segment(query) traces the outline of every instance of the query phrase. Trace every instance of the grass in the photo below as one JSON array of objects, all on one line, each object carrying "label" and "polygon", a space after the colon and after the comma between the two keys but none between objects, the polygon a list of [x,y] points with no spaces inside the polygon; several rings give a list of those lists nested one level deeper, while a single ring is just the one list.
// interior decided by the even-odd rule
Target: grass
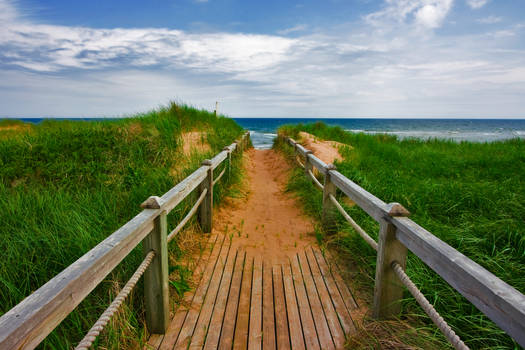
[{"label": "grass", "polygon": [[[346,132],[340,128],[317,124],[286,126],[279,131],[296,138],[299,131],[307,131],[322,139],[339,141],[351,146],[339,149],[344,159],[336,165],[340,172],[385,202],[399,202],[412,212],[411,218],[441,239],[523,293],[525,289],[525,227],[523,219],[525,215],[525,141],[519,139],[489,143],[476,143],[436,140],[398,139],[394,136],[355,134]],[[514,341],[416,257],[409,253],[407,272],[414,282],[468,346],[481,349],[515,349],[520,348]],[[375,252],[341,218],[338,235],[326,238],[356,264],[363,273],[360,281],[371,297],[375,268]],[[319,218],[321,206],[321,194],[298,169],[291,178],[288,188],[304,200],[306,211]],[[347,212],[376,239],[379,225],[360,208],[346,205]],[[413,322],[431,325],[430,321],[407,291],[403,304],[404,312]],[[291,155],[291,148],[278,141],[276,146]],[[445,340],[434,327],[436,340]]]},{"label": "grass", "polygon": [[[216,154],[240,136],[242,129],[233,120],[189,107],[172,103],[166,107],[126,119],[109,121],[57,121],[47,120],[38,125],[29,125],[16,121],[0,120],[0,249],[3,253],[0,262],[0,315],[6,312],[141,211],[139,204],[151,195],[161,195],[200,166],[201,161]],[[95,290],[42,344],[40,348],[65,349],[74,346],[91,326],[142,260],[139,246]],[[140,282],[123,311],[114,321],[129,330],[138,341],[128,339],[129,333],[114,326],[112,333],[106,334],[103,347],[117,349],[120,341],[130,347],[138,347],[145,336],[143,325],[142,286]],[[188,155],[182,152],[182,134],[188,131],[203,131],[210,151],[195,151]],[[232,177],[224,176],[214,194],[216,204],[226,193],[228,184],[238,181],[239,159],[234,159]],[[168,216],[168,226],[173,228],[197,199],[194,193]],[[172,270],[180,269],[179,278],[172,282],[173,290],[182,292],[186,287],[183,269],[173,266]],[[169,250],[178,258],[185,253],[172,243]]]}]

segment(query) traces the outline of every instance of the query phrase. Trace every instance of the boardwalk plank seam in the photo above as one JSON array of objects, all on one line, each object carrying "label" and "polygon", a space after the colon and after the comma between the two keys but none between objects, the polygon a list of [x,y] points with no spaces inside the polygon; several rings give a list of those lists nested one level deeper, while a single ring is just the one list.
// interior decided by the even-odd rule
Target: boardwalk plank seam
[{"label": "boardwalk plank seam", "polygon": [[[231,349],[233,345],[234,334],[236,326],[237,316],[242,283],[246,261],[246,253],[243,249],[238,249],[236,263],[234,268],[235,270],[233,274],[227,301],[223,323],[219,340],[219,349]],[[230,313],[232,313],[229,325],[225,324]],[[234,293],[238,294],[236,295],[232,294],[232,289],[235,288]],[[231,338],[228,334],[224,335],[225,332],[231,333]],[[234,281],[236,285],[233,285]],[[239,256],[241,257],[239,261]]]},{"label": "boardwalk plank seam", "polygon": [[190,339],[189,348],[199,348],[200,343],[204,344],[213,312],[215,308],[216,302],[218,295],[220,283],[224,275],[231,251],[231,241],[225,253],[221,250],[221,254],[219,256],[205,296],[203,302],[200,306],[199,313],[193,332]]},{"label": "boardwalk plank seam", "polygon": [[296,257],[298,262],[299,268],[303,278],[308,299],[312,313],[318,336],[320,345],[322,349],[335,349],[334,340],[329,326],[328,317],[325,312],[317,289],[307,262],[303,261],[304,253],[297,253]]},{"label": "boardwalk plank seam", "polygon": [[318,257],[313,247],[309,251],[311,255],[312,263],[316,265],[324,282],[330,296],[330,297],[341,326],[345,335],[346,336],[356,330],[354,323],[349,310],[344,302],[343,297],[340,292],[333,278],[331,278],[331,273],[327,266],[318,260]]},{"label": "boardwalk plank seam", "polygon": [[356,332],[349,307],[344,301],[345,294],[353,297],[341,277],[317,247],[311,247],[290,256],[282,262],[273,263],[261,256],[253,256],[224,236],[216,235],[209,253],[200,257],[202,264],[198,264],[195,271],[200,270],[201,274],[197,287],[187,294],[191,301],[188,308],[178,307],[166,336],[153,335],[144,349],[216,349],[327,349],[342,348],[347,335]]},{"label": "boardwalk plank seam", "polygon": [[[209,279],[205,280],[203,285],[204,290],[198,289],[195,293],[194,299],[187,312],[186,318],[182,327],[179,333],[179,336],[175,344],[174,348],[186,348],[190,341],[196,326],[200,312],[201,306],[204,301],[213,275],[219,258],[220,254],[222,254],[224,248],[225,236],[224,237],[220,248],[217,254],[217,258],[213,257],[213,259],[207,267],[204,273],[209,272]],[[195,296],[202,300],[197,300],[200,304],[198,306],[199,310],[197,311],[193,308],[194,306]],[[181,334],[184,334],[183,331],[188,334],[184,335],[187,339],[181,339]],[[187,343],[185,347],[180,343],[186,341]],[[197,293],[203,294],[198,296]],[[186,324],[187,320],[190,324]],[[192,319],[189,319],[190,315]]]},{"label": "boardwalk plank seam", "polygon": [[[199,255],[199,259],[195,266],[194,275],[196,271],[200,275],[196,284],[194,292],[189,291],[184,294],[183,299],[192,298],[189,302],[190,306],[193,301],[195,294],[195,292],[203,282],[204,272],[212,256],[213,251],[218,243],[219,235],[215,234],[210,236],[206,243],[206,251],[209,251],[209,254],[206,254],[207,258],[203,258],[203,253]],[[159,344],[156,348],[162,347],[166,337],[170,334],[170,329],[172,328],[172,324],[176,328],[175,333],[176,331],[174,343],[176,341],[182,327],[177,327],[176,317],[179,311],[184,312],[183,318],[180,321],[180,326],[184,323],[187,313],[181,310],[183,306],[181,305],[175,309],[173,318],[170,322],[166,335],[160,335],[162,338]],[[213,242],[210,241],[214,238]]]}]

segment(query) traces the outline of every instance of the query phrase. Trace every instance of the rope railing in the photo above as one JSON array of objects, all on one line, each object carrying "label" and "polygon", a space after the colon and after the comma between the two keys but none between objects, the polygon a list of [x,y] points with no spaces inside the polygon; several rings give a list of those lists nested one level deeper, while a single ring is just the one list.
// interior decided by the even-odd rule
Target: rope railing
[{"label": "rope railing", "polygon": [[110,305],[104,312],[77,346],[74,350],[86,350],[90,348],[95,340],[105,327],[111,318],[118,310],[124,301],[135,286],[138,281],[147,269],[155,256],[155,251],[150,251],[146,256],[133,275]]},{"label": "rope railing", "polygon": [[[395,318],[401,311],[400,299],[403,293],[403,285],[407,287],[416,300],[456,349],[468,349],[407,276],[400,263],[405,261],[409,250],[440,276],[453,288],[462,295],[510,336],[520,345],[525,346],[525,295],[441,240],[409,218],[410,213],[399,203],[386,203],[340,173],[332,166],[313,156],[308,155],[312,152],[285,135],[285,140],[295,149],[295,158],[300,165],[307,168],[306,175],[313,178],[312,167],[325,174],[323,193],[323,218],[329,228],[337,217],[328,214],[333,204],[354,229],[360,234],[363,239],[378,252],[376,270],[373,313],[376,318]],[[376,221],[380,224],[379,243],[372,239],[346,212],[335,197],[337,190],[340,190]],[[302,156],[306,158],[303,165],[297,158]]]},{"label": "rope railing", "polygon": [[224,168],[221,173],[217,176],[215,180],[213,180],[213,185],[215,185],[221,178],[224,174],[226,170],[226,168]]},{"label": "rope railing", "polygon": [[188,213],[181,222],[177,225],[175,229],[170,232],[167,237],[167,241],[170,242],[177,234],[186,224],[189,220],[196,212],[200,204],[201,204],[205,197],[207,193],[207,189],[204,189],[201,193],[199,197],[194,205],[190,210]]},{"label": "rope railing", "polygon": [[329,198],[331,201],[346,220],[356,231],[373,249],[377,251],[378,249],[378,243],[365,232],[353,219],[344,209],[334,196],[330,194]]},{"label": "rope railing", "polygon": [[301,162],[297,156],[295,157],[297,158],[295,158],[300,167],[303,168],[305,167],[303,163]]},{"label": "rope railing", "polygon": [[459,350],[467,350],[469,349],[464,343],[456,334],[430,303],[417,287],[411,280],[398,262],[394,261],[392,267],[400,281],[402,282],[425,312],[434,323],[441,331],[452,345]]},{"label": "rope railing", "polygon": [[308,170],[308,173],[311,178],[314,182],[315,185],[321,190],[325,189],[324,188],[324,187],[315,176],[311,170]]},{"label": "rope railing", "polygon": [[[241,152],[249,145],[249,133],[245,132],[241,138],[224,149],[173,187],[161,197],[151,196],[140,205],[143,210],[115,231],[105,239],[10,310],[0,316],[0,349],[12,350],[23,348],[33,349],[42,342],[93,290],[97,286],[142,242],[143,248],[148,253],[136,272],[93,326],[77,348],[86,350],[93,343],[134,287],[140,277],[145,274],[145,285],[146,325],[151,333],[164,334],[168,328],[169,316],[169,290],[163,288],[169,279],[168,261],[166,242],[172,239],[200,208],[200,225],[204,233],[211,233],[213,225],[213,185],[231,170],[231,158],[234,151]],[[186,216],[168,236],[166,216],[196,189],[199,191],[199,198]],[[213,171],[227,160],[228,164],[215,180]]]}]

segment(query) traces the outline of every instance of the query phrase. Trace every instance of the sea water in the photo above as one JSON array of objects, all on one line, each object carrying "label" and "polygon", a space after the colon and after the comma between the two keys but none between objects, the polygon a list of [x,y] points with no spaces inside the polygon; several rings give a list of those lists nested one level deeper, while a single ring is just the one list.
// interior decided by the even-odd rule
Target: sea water
[{"label": "sea water", "polygon": [[[339,126],[348,132],[374,134],[386,134],[395,135],[400,138],[412,138],[429,139],[433,138],[457,141],[488,142],[517,138],[525,139],[525,119],[400,119],[346,118],[233,118],[237,123],[250,132],[252,142],[255,148],[262,149],[267,149],[271,148],[279,127],[285,124],[314,123],[319,121],[331,126]],[[110,120],[114,118],[53,118],[57,120],[82,120],[86,121],[103,120]],[[43,118],[16,118],[27,122],[38,123],[44,120]]]},{"label": "sea water", "polygon": [[321,119],[299,118],[232,118],[244,128],[250,131],[252,142],[255,148],[262,149],[271,148],[274,139],[278,128],[284,124],[312,123],[320,121],[332,126],[339,126],[348,132],[374,134],[386,134],[395,135],[400,138],[412,138],[429,139],[433,138],[457,141],[488,142],[517,138],[525,139],[525,119],[386,119],[340,118]]}]

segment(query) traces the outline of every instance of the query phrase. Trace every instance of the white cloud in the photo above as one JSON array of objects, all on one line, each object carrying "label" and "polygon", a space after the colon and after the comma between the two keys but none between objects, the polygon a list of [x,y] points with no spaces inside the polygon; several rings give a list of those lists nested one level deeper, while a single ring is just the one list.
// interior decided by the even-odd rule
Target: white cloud
[{"label": "white cloud", "polygon": [[467,0],[467,4],[473,9],[478,9],[486,5],[489,1],[490,0]]},{"label": "white cloud", "polygon": [[[288,38],[276,35],[255,35],[243,33],[210,33],[198,34],[159,28],[121,29],[100,29],[38,24],[22,20],[13,8],[9,17],[9,24],[0,23],[0,115],[37,116],[41,115],[76,116],[119,115],[147,110],[173,98],[211,109],[215,100],[221,101],[221,110],[232,116],[400,116],[407,117],[492,115],[523,116],[525,88],[525,62],[509,43],[511,39],[501,40],[512,32],[521,35],[518,27],[498,28],[497,32],[442,36],[432,31],[422,31],[420,27],[433,28],[443,23],[452,5],[452,1],[417,0],[389,0],[381,10],[370,15],[364,21],[328,31]],[[11,3],[0,0],[0,7]]]},{"label": "white cloud", "polygon": [[436,28],[441,26],[443,21],[449,12],[453,4],[453,0],[386,0],[386,5],[382,10],[370,14],[365,17],[368,22],[377,25],[382,25],[392,21],[398,23],[413,22],[427,28]]},{"label": "white cloud", "polygon": [[97,29],[18,23],[13,23],[0,29],[0,57],[7,57],[6,61],[10,64],[41,71],[58,71],[69,68],[97,69],[122,65],[135,66],[168,65],[192,67],[210,71],[231,72],[265,68],[286,60],[287,53],[295,42],[293,39],[264,35],[218,33],[214,34],[190,34],[182,31],[162,29]]}]

